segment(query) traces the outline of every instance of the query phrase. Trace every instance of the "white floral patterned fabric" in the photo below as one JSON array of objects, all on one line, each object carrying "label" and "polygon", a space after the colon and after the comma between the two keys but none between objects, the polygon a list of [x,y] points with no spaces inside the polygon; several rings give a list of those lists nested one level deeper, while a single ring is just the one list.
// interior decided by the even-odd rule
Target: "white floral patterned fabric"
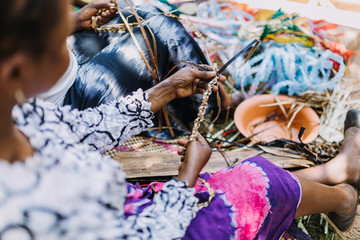
[{"label": "white floral patterned fabric", "polygon": [[13,117],[17,126],[29,139],[35,151],[34,155],[23,162],[9,163],[0,159],[0,240],[22,240],[39,239],[43,240],[60,239],[78,240],[97,239],[180,239],[197,212],[197,200],[194,196],[194,190],[187,187],[186,183],[174,179],[166,183],[162,190],[153,199],[153,204],[144,210],[141,214],[125,218],[123,208],[127,192],[125,176],[120,164],[100,153],[121,143],[142,130],[152,126],[150,104],[147,100],[147,96],[141,89],[132,95],[99,107],[82,111],[76,110],[69,107],[59,107],[39,100],[35,100],[13,109]]}]

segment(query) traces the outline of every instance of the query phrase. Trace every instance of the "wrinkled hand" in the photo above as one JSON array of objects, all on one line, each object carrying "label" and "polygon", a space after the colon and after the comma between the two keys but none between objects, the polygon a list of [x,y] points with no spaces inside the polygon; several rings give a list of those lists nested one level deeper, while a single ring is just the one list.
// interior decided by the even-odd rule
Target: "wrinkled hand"
[{"label": "wrinkled hand", "polygon": [[[180,98],[194,95],[195,94],[200,94],[204,93],[208,85],[208,82],[212,80],[216,76],[216,72],[212,70],[211,66],[205,65],[200,65],[209,70],[207,71],[202,71],[197,68],[193,66],[188,66],[181,69],[164,81],[167,81],[175,87],[175,97]],[[220,75],[218,81],[225,82],[226,78],[222,75]],[[212,90],[215,91],[214,92],[218,90],[218,86],[214,86]]]},{"label": "wrinkled hand", "polygon": [[178,154],[182,156],[181,159],[181,163],[179,167],[179,171],[178,178],[181,181],[186,181],[189,183],[189,187],[193,187],[201,171],[208,161],[211,155],[211,150],[207,142],[204,137],[199,134],[198,133],[196,141],[191,141],[183,139],[178,140],[178,144],[186,148],[186,151],[184,148],[179,150]]},{"label": "wrinkled hand", "polygon": [[[84,30],[90,29],[91,27],[91,21],[92,17],[96,15],[99,9],[106,8],[114,7],[118,5],[117,4],[116,0],[100,0],[91,3],[85,6],[78,11],[74,13],[75,27],[74,32]],[[112,9],[111,10],[107,10],[101,13],[102,14],[98,16],[98,21],[100,25],[108,23],[110,20],[114,18],[116,14],[116,10]]]},{"label": "wrinkled hand", "polygon": [[[211,67],[206,65],[200,65],[204,68],[209,70],[202,71],[197,68],[193,66],[188,66],[181,69],[169,77],[153,87],[147,90],[146,91],[148,95],[148,101],[151,102],[151,106],[150,110],[155,113],[156,112],[168,103],[176,98],[188,97],[198,93],[203,94],[208,86],[208,82],[212,80],[216,76],[216,72],[212,71]],[[220,75],[218,81],[223,82],[227,79],[224,76]],[[217,91],[219,87],[214,86],[212,90]]]}]

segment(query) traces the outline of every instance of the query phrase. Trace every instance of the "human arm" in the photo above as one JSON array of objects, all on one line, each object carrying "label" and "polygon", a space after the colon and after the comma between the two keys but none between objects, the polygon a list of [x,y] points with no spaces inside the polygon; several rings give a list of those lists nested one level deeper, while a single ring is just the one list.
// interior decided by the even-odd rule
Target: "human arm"
[{"label": "human arm", "polygon": [[116,6],[117,4],[116,0],[99,0],[101,1],[96,1],[89,4],[85,6],[78,11],[72,13],[73,23],[74,24],[73,31],[74,32],[85,30],[87,30],[91,28],[92,18],[94,16],[98,13],[99,9],[104,9],[102,8],[108,9],[100,14],[98,17],[98,23],[101,25],[108,23],[110,20],[114,18],[116,14],[116,10],[114,9],[109,9]]},{"label": "human arm", "polygon": [[198,210],[197,204],[198,200],[194,195],[195,191],[193,188],[188,188],[187,184],[176,179],[172,179],[164,184],[161,191],[155,194],[152,205],[146,208],[141,214],[127,218],[126,226],[131,226],[135,234],[141,239],[181,239],[184,235],[192,219],[195,217]]},{"label": "human arm", "polygon": [[[188,66],[179,70],[179,71],[172,75],[168,78],[151,88],[146,91],[149,97],[149,101],[152,103],[151,107],[151,111],[155,113],[168,103],[176,98],[181,98],[194,95],[195,94],[200,94],[204,93],[207,87],[208,83],[212,78],[216,77],[216,73],[209,66],[203,65],[201,66],[208,69],[208,71],[203,71],[193,66]],[[227,79],[223,75],[219,75],[218,81],[223,82]],[[212,91],[216,92],[219,88],[215,85]]]},{"label": "human arm", "polygon": [[178,151],[178,154],[182,156],[181,159],[181,163],[179,167],[179,171],[178,178],[181,181],[186,181],[189,183],[189,187],[193,187],[201,171],[208,161],[211,155],[211,150],[205,138],[198,134],[196,141],[191,141],[183,139],[178,140],[178,144],[184,147]]},{"label": "human arm", "polygon": [[[145,196],[136,203],[147,206],[142,213],[134,212],[134,216],[126,217],[125,213],[128,193],[125,175],[120,164],[106,156],[102,157],[99,153],[88,151],[82,145],[60,148],[56,144],[48,143],[48,149],[38,153],[35,159],[28,164],[17,164],[16,169],[7,164],[0,172],[2,177],[0,181],[5,187],[0,189],[2,196],[3,204],[0,208],[1,221],[0,226],[1,236],[5,239],[13,239],[11,233],[20,232],[21,239],[88,239],[89,235],[93,239],[179,239],[183,237],[189,224],[195,216],[198,209],[196,204],[198,200],[194,195],[194,189],[188,188],[186,183],[174,179],[164,184],[161,191],[152,198]],[[19,186],[3,180],[8,176],[14,176],[22,180]],[[10,194],[19,190],[23,194]],[[41,217],[45,217],[46,225]],[[25,197],[27,201],[21,201]]]},{"label": "human arm", "polygon": [[[17,115],[27,118],[35,117],[36,118],[40,117],[42,121],[54,123],[52,126],[56,127],[59,138],[72,143],[79,142],[89,144],[91,148],[102,152],[117,146],[128,139],[132,136],[138,134],[143,130],[152,127],[152,121],[153,113],[173,98],[187,96],[202,90],[197,88],[203,85],[207,81],[200,81],[196,76],[203,73],[188,71],[184,68],[176,73],[171,77],[165,80],[166,84],[159,84],[144,93],[141,89],[128,96],[119,98],[118,100],[101,105],[95,108],[90,108],[83,110],[72,109],[70,106],[57,107],[50,103],[39,101],[33,103],[34,107],[26,105],[22,108],[22,113]],[[36,128],[40,127],[36,125],[21,126],[25,128]],[[41,124],[40,128],[47,128],[48,124]],[[153,97],[147,96],[148,91]],[[194,88],[194,82],[199,83]],[[29,122],[25,118],[23,122]]]},{"label": "human arm", "polygon": [[73,109],[70,105],[59,107],[49,102],[45,102],[39,99],[35,99],[25,104],[20,108],[16,107],[13,111],[13,116],[18,128],[30,135],[40,132],[45,132],[36,138],[40,147],[46,143],[45,133],[51,131],[57,133],[57,139],[65,144],[69,144],[84,143],[88,145],[94,150],[98,150],[102,152],[112,148],[127,140],[132,136],[138,134],[143,130],[153,126],[152,120],[153,114],[150,110],[151,103],[147,101],[147,95],[140,89],[130,95],[97,107],[83,110]]},{"label": "human arm", "polygon": [[[79,125],[85,125],[82,129],[86,129],[86,131],[76,133],[82,141],[91,145],[96,149],[103,151],[110,149],[118,145],[128,139],[132,136],[138,134],[143,130],[152,126],[152,120],[153,114],[170,101],[176,98],[190,96],[196,93],[202,93],[207,85],[207,82],[215,76],[215,72],[207,71],[201,71],[196,68],[190,67],[185,67],[174,74],[165,80],[144,92],[138,90],[134,95],[121,98],[114,102],[108,104],[104,104],[96,108],[84,110],[83,113],[73,110],[71,110],[73,114],[81,115],[74,121],[67,121]],[[93,121],[91,115],[96,119],[101,119],[97,116],[102,113],[101,122]],[[220,76],[218,81],[225,81],[225,77]],[[213,90],[216,91],[218,87],[214,87]]]},{"label": "human arm", "polygon": [[[105,104],[98,107],[93,110],[89,109],[85,110],[90,115],[92,111],[96,115],[100,112],[106,113],[102,119],[104,123],[98,124],[90,123],[87,128],[89,132],[85,142],[94,146],[102,151],[109,149],[123,142],[132,136],[138,134],[143,130],[152,126],[152,121],[153,113],[156,112],[172,100],[176,98],[190,96],[194,94],[204,92],[208,82],[215,76],[215,72],[207,71],[201,71],[196,68],[190,67],[185,67],[174,74],[165,80],[144,92],[138,90],[134,96],[129,96],[121,98],[116,101],[114,110],[108,110],[114,103]],[[220,76],[218,81],[225,81],[225,76]],[[115,109],[122,108],[119,115]],[[109,131],[106,126],[113,126]],[[106,138],[103,140],[97,140],[97,138]],[[217,91],[216,85],[212,90]],[[100,127],[101,131],[97,131]],[[112,136],[110,139],[108,136]],[[108,121],[111,123],[106,123]]]}]

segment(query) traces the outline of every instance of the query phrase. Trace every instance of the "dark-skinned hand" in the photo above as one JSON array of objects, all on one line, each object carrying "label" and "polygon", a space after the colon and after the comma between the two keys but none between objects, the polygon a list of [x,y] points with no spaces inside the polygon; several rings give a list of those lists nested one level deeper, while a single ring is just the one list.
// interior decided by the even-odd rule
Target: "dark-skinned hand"
[{"label": "dark-skinned hand", "polygon": [[[210,81],[216,76],[216,72],[212,70],[211,66],[204,65],[200,65],[206,70],[200,70],[194,66],[187,66],[181,69],[169,77],[153,87],[147,90],[146,91],[149,97],[148,100],[152,103],[150,111],[156,112],[168,103],[176,98],[179,98],[191,96],[195,94],[200,94],[204,93],[209,81]],[[223,82],[227,80],[223,75],[219,75],[218,82]],[[216,92],[218,90],[218,86],[214,86],[212,91]]]},{"label": "dark-skinned hand", "polygon": [[73,13],[73,17],[75,21],[74,32],[84,30],[91,29],[92,17],[96,15],[99,9],[105,8],[109,9],[101,13],[98,17],[98,22],[101,26],[102,25],[107,23],[116,16],[116,11],[117,10],[113,9],[110,10],[110,7],[114,7],[118,5],[117,4],[116,0],[100,0],[91,3],[85,6],[78,11]]},{"label": "dark-skinned hand", "polygon": [[201,171],[208,161],[211,155],[211,151],[210,147],[204,137],[199,134],[198,133],[196,141],[191,141],[183,139],[178,140],[178,144],[185,148],[179,150],[178,153],[181,157],[181,163],[179,167],[179,171],[178,178],[181,181],[188,181],[189,187],[193,187]]},{"label": "dark-skinned hand", "polygon": [[[213,79],[216,75],[216,73],[210,66],[206,65],[200,65],[208,71],[203,71],[193,66],[187,66],[181,69],[169,77],[166,81],[170,81],[174,85],[176,86],[175,98],[180,98],[194,95],[195,94],[200,94],[204,93],[207,87],[209,81]],[[220,75],[218,81],[221,82],[225,82],[226,78],[222,75]],[[214,92],[218,91],[218,86],[214,86],[212,90]]]}]

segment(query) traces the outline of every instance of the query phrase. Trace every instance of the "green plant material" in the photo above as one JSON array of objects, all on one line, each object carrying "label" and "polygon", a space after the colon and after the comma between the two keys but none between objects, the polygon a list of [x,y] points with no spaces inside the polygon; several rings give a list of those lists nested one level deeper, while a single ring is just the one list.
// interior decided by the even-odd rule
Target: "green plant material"
[{"label": "green plant material", "polygon": [[295,222],[299,228],[315,240],[351,240],[349,239],[344,239],[340,237],[326,220],[319,214],[314,214],[316,215],[310,215],[295,219]]}]

